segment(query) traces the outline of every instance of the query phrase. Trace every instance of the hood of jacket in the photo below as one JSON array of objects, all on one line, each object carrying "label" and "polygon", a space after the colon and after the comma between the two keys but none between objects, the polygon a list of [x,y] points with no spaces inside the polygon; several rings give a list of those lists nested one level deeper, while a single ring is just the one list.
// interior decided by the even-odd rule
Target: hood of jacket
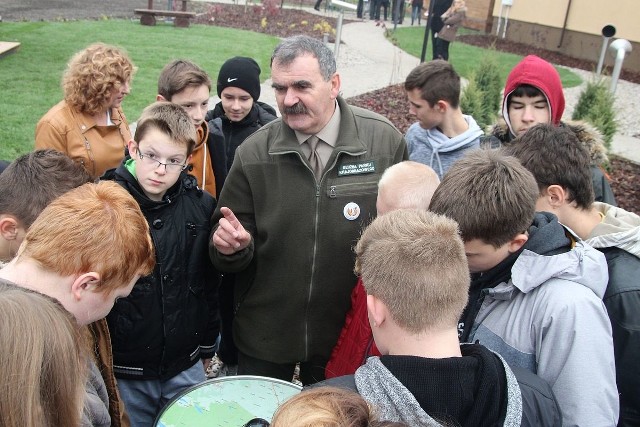
[{"label": "hood of jacket", "polygon": [[464,120],[468,123],[468,129],[460,135],[450,138],[445,135],[439,130],[437,128],[425,130],[425,143],[429,144],[435,153],[444,152],[442,153],[455,151],[461,148],[468,147],[474,145],[483,132],[471,115],[463,115]]},{"label": "hood of jacket", "polygon": [[[586,147],[590,154],[592,164],[598,166],[608,163],[608,156],[603,137],[599,130],[587,122],[569,120],[560,122],[560,126],[566,126],[575,134],[579,141]],[[514,139],[508,126],[504,119],[499,119],[497,123],[487,129],[487,134],[496,139],[490,139],[491,148],[497,148],[502,144],[512,143]]]},{"label": "hood of jacket", "polygon": [[585,241],[595,248],[601,248],[616,247],[624,250],[640,258],[640,217],[636,214],[614,206],[599,202],[594,202],[594,208],[604,216],[602,222],[597,225]]},{"label": "hood of jacket", "polygon": [[431,148],[430,156],[426,154],[428,165],[438,172],[441,178],[445,173],[443,162],[440,157],[440,153],[450,153],[461,149],[479,147],[479,138],[484,134],[472,116],[467,115],[463,115],[464,120],[468,123],[468,129],[461,134],[451,138],[448,137],[436,128],[430,129],[424,129],[417,123],[411,126],[411,134],[415,141],[416,145],[423,144]]},{"label": "hood of jacket", "polygon": [[[358,393],[367,401],[379,409],[379,413],[382,420],[399,421],[412,426],[441,426],[441,424],[424,411],[419,403],[411,392],[384,366],[379,357],[369,357],[366,363],[355,372],[355,381]],[[522,399],[520,387],[515,376],[507,364],[500,356],[496,355],[502,364],[506,375],[507,391],[506,413],[503,425],[511,427],[520,426],[522,417]]]},{"label": "hood of jacket", "polygon": [[515,134],[511,126],[509,118],[507,101],[512,92],[518,87],[525,84],[533,86],[540,90],[546,98],[550,109],[551,120],[553,124],[559,124],[565,108],[565,102],[562,85],[559,74],[555,68],[548,62],[535,55],[528,55],[512,69],[507,79],[504,91],[502,111],[503,115],[512,134]]},{"label": "hood of jacket", "polygon": [[[580,284],[592,290],[601,299],[606,291],[608,280],[607,264],[604,255],[578,238],[573,232],[559,223],[556,216],[547,212],[537,212],[533,224],[528,230],[529,238],[523,248],[522,252],[512,267],[511,283],[523,293],[527,293],[553,278],[572,281]],[[494,288],[495,292],[510,292],[509,287],[501,287],[501,291]]]}]

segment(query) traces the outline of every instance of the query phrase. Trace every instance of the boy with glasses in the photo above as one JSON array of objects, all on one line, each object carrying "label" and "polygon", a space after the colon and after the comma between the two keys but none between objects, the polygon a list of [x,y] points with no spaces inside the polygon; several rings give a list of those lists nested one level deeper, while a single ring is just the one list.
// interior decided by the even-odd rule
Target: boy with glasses
[{"label": "boy with glasses", "polygon": [[128,143],[129,155],[118,168],[107,172],[104,178],[114,180],[133,195],[150,225],[150,230],[156,253],[156,267],[151,275],[143,277],[137,282],[129,296],[118,301],[107,318],[111,333],[114,358],[114,368],[121,394],[134,427],[152,425],[161,408],[176,394],[186,388],[205,380],[205,368],[214,354],[214,345],[219,332],[216,289],[217,275],[208,257],[209,220],[216,206],[215,199],[208,193],[198,188],[195,177],[185,173],[197,138],[195,127],[187,112],[179,105],[167,102],[157,102],[147,107],[140,117],[134,139]]}]

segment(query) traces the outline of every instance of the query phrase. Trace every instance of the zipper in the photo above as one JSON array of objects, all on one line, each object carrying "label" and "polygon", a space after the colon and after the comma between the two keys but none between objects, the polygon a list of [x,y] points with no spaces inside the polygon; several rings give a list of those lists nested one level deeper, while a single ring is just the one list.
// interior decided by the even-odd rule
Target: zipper
[{"label": "zipper", "polygon": [[377,193],[377,181],[367,181],[369,182],[364,182],[347,184],[333,185],[329,187],[328,197],[335,198],[339,196],[349,196],[366,194]]},{"label": "zipper", "polygon": [[357,153],[347,153],[344,151],[340,151],[336,154],[330,167],[324,169],[319,182],[318,182],[312,169],[307,163],[300,152],[292,150],[276,153],[279,154],[296,154],[301,160],[313,177],[315,184],[315,194],[316,200],[314,218],[314,243],[311,270],[311,275],[308,292],[307,301],[305,309],[304,324],[304,337],[305,359],[308,359],[309,353],[309,327],[308,312],[310,305],[312,292],[314,287],[314,278],[318,241],[318,227],[319,207],[321,191],[321,184],[324,178],[329,171],[335,168],[339,156],[344,153],[351,156],[357,156],[367,153],[364,151]]}]

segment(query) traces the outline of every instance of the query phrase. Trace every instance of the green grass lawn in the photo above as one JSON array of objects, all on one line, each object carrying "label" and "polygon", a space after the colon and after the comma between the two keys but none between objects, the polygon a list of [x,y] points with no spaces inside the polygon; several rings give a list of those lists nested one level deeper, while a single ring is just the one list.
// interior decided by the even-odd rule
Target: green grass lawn
[{"label": "green grass lawn", "polygon": [[[489,50],[469,45],[459,42],[450,43],[449,52],[449,60],[461,76],[468,78],[482,58],[487,55],[494,55],[500,68],[500,73],[502,81],[506,81],[509,71],[523,58],[521,56],[509,53],[498,52],[494,50]],[[425,26],[420,27],[407,27],[399,28],[394,32],[389,35],[396,40],[398,46],[405,51],[419,58],[421,55],[425,30]],[[559,71],[563,87],[568,88],[580,85],[582,81],[578,75],[566,69],[560,67],[556,67]],[[425,59],[429,61],[432,57],[432,47],[430,34]],[[472,33],[470,30],[461,29],[459,34]]]},{"label": "green grass lawn", "polygon": [[212,92],[215,96],[215,79],[223,62],[232,56],[246,56],[255,58],[262,68],[261,80],[266,80],[270,75],[269,62],[271,53],[278,42],[276,37],[246,31],[200,25],[193,25],[186,29],[174,27],[170,24],[159,23],[156,27],[141,26],[137,21],[121,20],[103,20],[97,21],[47,22],[3,22],[0,26],[0,40],[21,42],[20,50],[0,59],[0,159],[10,160],[32,149],[36,123],[47,110],[62,99],[61,78],[67,62],[74,53],[97,41],[120,46],[128,52],[138,69],[133,79],[131,94],[124,99],[123,107],[130,122],[135,121],[144,107],[155,100],[158,76],[165,64],[174,59],[181,58],[192,60],[208,72],[214,81]]}]

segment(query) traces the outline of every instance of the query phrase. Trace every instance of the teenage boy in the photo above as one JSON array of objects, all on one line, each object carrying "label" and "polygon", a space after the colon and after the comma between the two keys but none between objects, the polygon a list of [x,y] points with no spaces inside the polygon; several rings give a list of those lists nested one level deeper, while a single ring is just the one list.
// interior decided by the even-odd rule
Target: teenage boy
[{"label": "teenage boy", "polygon": [[7,262],[14,257],[26,232],[38,215],[53,199],[70,190],[91,181],[91,177],[82,166],[76,163],[64,153],[50,149],[34,151],[21,156],[12,162],[0,176],[0,262]]},{"label": "teenage boy", "polygon": [[514,156],[534,175],[538,184],[539,196],[536,207],[538,211],[546,211],[557,215],[560,222],[570,228],[581,238],[604,254],[608,263],[609,281],[603,300],[612,325],[618,390],[620,401],[620,413],[619,426],[639,425],[640,419],[640,367],[638,360],[640,353],[640,239],[640,217],[633,213],[599,202],[595,202],[591,186],[590,159],[588,150],[578,142],[574,133],[565,128],[559,128],[548,125],[537,125],[518,138],[517,143],[507,147],[505,151]]},{"label": "teenage boy", "polygon": [[209,221],[216,205],[214,197],[197,187],[195,178],[186,172],[197,137],[193,122],[185,110],[175,103],[157,102],[145,108],[138,122],[134,139],[128,143],[129,155],[118,169],[109,171],[105,178],[114,180],[134,196],[149,224],[156,255],[156,267],[151,275],[141,278],[136,284],[130,296],[119,300],[107,318],[112,334],[115,371],[119,387],[133,426],[150,426],[162,408],[176,393],[205,379],[204,366],[208,366],[218,334],[217,316],[216,275],[208,257]]},{"label": "teenage boy", "polygon": [[557,70],[548,62],[534,55],[527,56],[512,69],[507,79],[503,94],[502,114],[503,119],[493,126],[487,137],[483,138],[481,145],[494,148],[513,142],[515,138],[523,134],[530,128],[537,124],[549,124],[566,127],[573,131],[580,142],[588,148],[591,158],[591,173],[596,202],[600,201],[616,206],[615,198],[608,181],[601,168],[607,161],[606,149],[601,135],[598,130],[586,122],[578,121],[561,121],[565,105],[565,100],[561,81]]},{"label": "teenage boy", "polygon": [[456,163],[442,181],[431,201],[430,210],[456,220],[459,224],[472,277],[468,303],[459,324],[461,342],[479,342],[502,356],[509,364],[529,369],[550,383],[560,405],[564,425],[615,425],[618,418],[618,405],[611,326],[602,300],[607,284],[607,266],[603,255],[577,238],[561,225],[553,213],[535,213],[538,190],[535,178],[515,158],[506,156],[495,150],[477,150]]},{"label": "teenage boy", "polygon": [[[224,154],[221,161],[224,165],[224,178],[228,174],[233,162],[236,150],[247,137],[266,124],[276,119],[276,111],[270,105],[258,101],[261,91],[260,75],[261,69],[254,59],[246,57],[234,57],[227,60],[220,69],[217,80],[217,93],[221,100],[213,109],[208,112],[206,118],[210,131],[210,143],[216,147],[220,147]],[[221,323],[221,335],[217,353],[208,372],[208,377],[234,374],[237,370],[238,356],[232,332],[233,312],[234,274],[227,273],[222,276],[219,291]],[[218,183],[218,193],[222,190],[224,179]]]},{"label": "teenage boy", "polygon": [[158,93],[155,101],[168,101],[182,106],[190,116],[197,133],[196,143],[189,162],[188,173],[196,177],[198,186],[208,192],[215,197],[219,195],[226,172],[224,165],[224,149],[222,145],[212,143],[207,122],[205,118],[208,109],[211,85],[211,81],[207,73],[192,61],[179,59],[171,62],[164,67],[158,79]]},{"label": "teenage boy", "polygon": [[122,403],[119,398],[113,373],[113,362],[108,328],[105,319],[116,299],[128,295],[137,279],[151,271],[154,265],[153,248],[148,232],[148,226],[137,204],[129,194],[114,183],[87,184],[69,191],[51,202],[31,225],[15,258],[0,271],[0,280],[42,293],[58,300],[76,319],[79,325],[89,325],[95,358],[90,361],[89,376],[86,386],[87,393],[83,411],[83,426],[129,426]]},{"label": "teenage boy", "polygon": [[442,60],[435,60],[419,65],[410,72],[404,84],[410,105],[410,112],[419,120],[409,128],[405,137],[407,142],[410,159],[423,163],[433,168],[441,179],[451,165],[469,151],[479,148],[479,139],[483,132],[471,116],[462,114],[459,106],[460,96],[460,78],[449,62]]},{"label": "teenage boy", "polygon": [[503,359],[480,344],[459,344],[456,325],[468,299],[469,277],[464,246],[458,234],[457,224],[451,219],[423,210],[406,210],[402,209],[380,216],[365,230],[356,246],[356,270],[361,276],[366,292],[366,306],[375,341],[383,356],[370,358],[351,376],[325,381],[321,384],[342,386],[355,389],[381,412],[381,419],[402,422],[412,426],[451,425],[561,425],[560,412],[548,384],[526,370],[509,367]]},{"label": "teenage boy", "polygon": [[[440,181],[435,171],[426,165],[412,161],[404,161],[387,168],[378,182],[378,192],[376,206],[378,216],[397,209],[418,209],[427,210],[432,196]],[[332,378],[338,376],[351,374],[366,361],[367,357],[380,354],[375,344],[367,317],[366,302],[366,294],[360,276],[351,294],[351,308],[346,315],[344,325],[325,369],[325,378]]]},{"label": "teenage boy", "polygon": [[215,144],[220,144],[225,147],[226,157],[226,172],[230,169],[234,159],[236,149],[247,137],[263,126],[276,118],[276,111],[268,104],[258,101],[261,92],[260,79],[261,69],[254,59],[246,57],[235,57],[226,61],[220,69],[217,80],[217,93],[221,100],[207,115],[210,132]]}]

